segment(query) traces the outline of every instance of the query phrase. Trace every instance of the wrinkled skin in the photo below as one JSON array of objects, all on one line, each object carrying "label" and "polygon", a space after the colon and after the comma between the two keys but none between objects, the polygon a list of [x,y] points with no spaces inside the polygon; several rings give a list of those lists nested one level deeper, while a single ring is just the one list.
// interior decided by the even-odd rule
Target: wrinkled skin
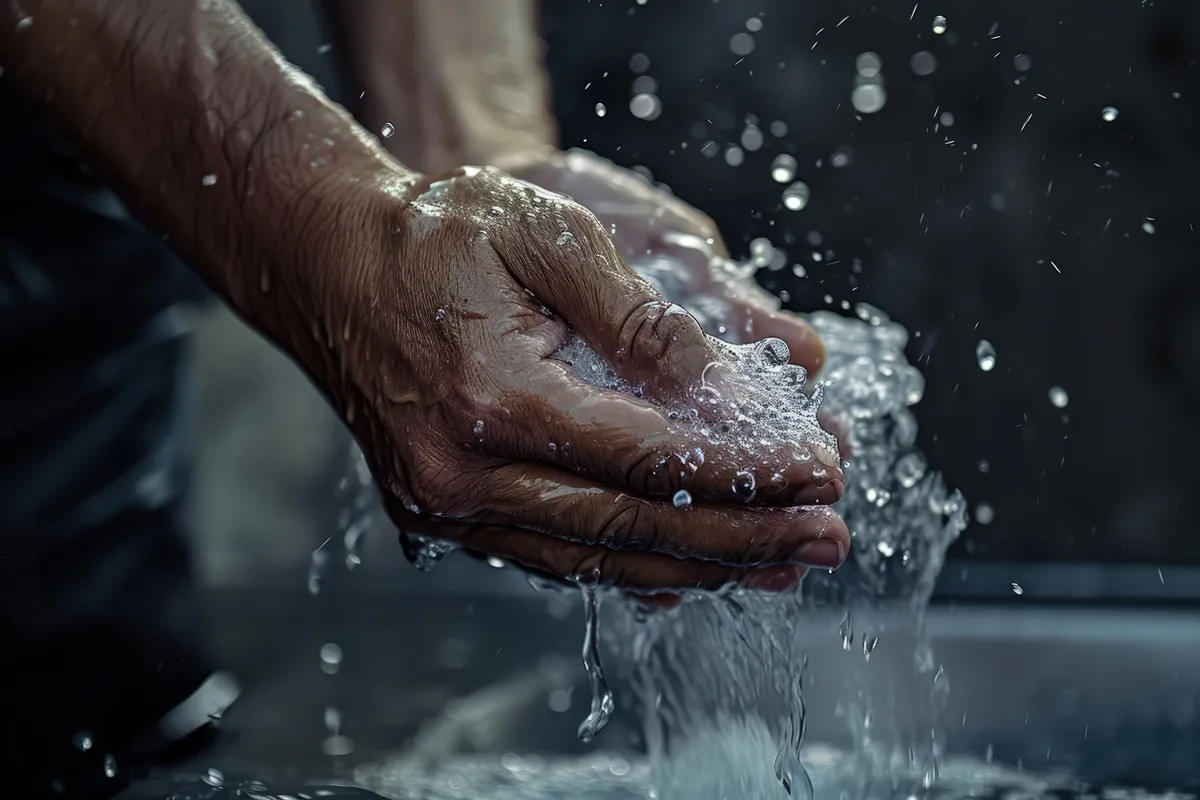
[{"label": "wrinkled skin", "polygon": [[[402,531],[456,541],[471,551],[502,557],[533,571],[559,577],[581,576],[640,592],[719,587],[732,582],[779,591],[795,586],[805,565],[835,568],[848,552],[848,532],[829,507],[845,490],[837,464],[822,465],[799,444],[767,455],[745,446],[717,446],[701,438],[691,425],[669,420],[661,407],[695,402],[702,374],[717,358],[693,317],[676,313],[624,264],[604,227],[583,206],[492,169],[465,169],[404,187],[404,204],[392,212],[399,252],[376,254],[391,266],[376,277],[371,323],[344,346],[362,413],[346,411],[383,493],[385,506]],[[640,398],[587,386],[553,355],[574,328],[631,384],[644,388]],[[735,472],[750,467],[761,488],[749,504],[731,490]],[[619,225],[629,232],[634,252],[659,234]],[[680,454],[700,446],[705,457],[681,470]],[[680,488],[692,494],[692,506],[677,509],[670,500]],[[711,224],[679,203],[669,211],[693,216],[694,225]],[[704,377],[720,393],[725,390],[717,368]],[[596,177],[597,189],[609,184],[622,197],[623,187]]]}]

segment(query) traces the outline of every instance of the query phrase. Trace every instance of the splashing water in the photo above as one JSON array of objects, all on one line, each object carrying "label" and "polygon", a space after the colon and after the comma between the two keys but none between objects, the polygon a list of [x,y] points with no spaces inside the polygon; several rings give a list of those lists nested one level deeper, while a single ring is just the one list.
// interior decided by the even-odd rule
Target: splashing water
[{"label": "splashing water", "polygon": [[[686,409],[671,409],[675,419],[694,426],[710,441],[762,440],[771,453],[782,443],[803,445],[819,460],[844,467],[848,489],[838,509],[852,532],[853,554],[836,578],[810,573],[804,594],[761,594],[742,590],[690,595],[675,612],[645,616],[628,603],[614,602],[608,608],[603,641],[615,666],[634,686],[642,707],[647,762],[617,776],[602,769],[582,770],[574,760],[542,761],[540,772],[515,778],[502,764],[484,759],[454,759],[431,775],[400,760],[358,772],[359,780],[385,793],[407,797],[495,797],[531,799],[555,796],[553,787],[569,786],[571,796],[682,798],[809,798],[826,789],[844,797],[928,795],[941,774],[937,715],[949,683],[923,631],[923,614],[946,550],[965,525],[965,505],[957,491],[949,491],[915,446],[917,427],[909,407],[921,400],[924,378],[903,356],[908,333],[879,310],[863,305],[854,319],[820,311],[807,317],[827,346],[825,374],[810,390],[804,370],[787,364],[787,346],[777,340],[745,344],[726,300],[690,294],[685,273],[668,260],[657,259],[633,265],[660,293],[682,303],[706,330],[721,330],[730,341],[713,343],[733,390],[720,416],[737,422],[723,428]],[[845,668],[825,689],[838,692],[855,746],[848,754],[825,750],[820,773],[812,773],[801,758],[806,719],[803,694],[808,648],[828,645],[844,652]],[[557,354],[590,383],[632,392],[581,340],[573,339]],[[870,656],[882,640],[913,653],[909,669],[869,670]],[[584,658],[598,666],[596,592],[582,586],[587,617]],[[591,721],[611,709],[611,696],[588,664],[593,711],[579,732],[594,734]],[[717,280],[741,282],[770,261],[768,241],[758,259],[718,271]],[[837,422],[849,462],[840,462],[838,442],[817,423],[817,408]],[[899,697],[927,697],[921,714],[899,714]],[[835,610],[835,631],[821,632],[821,611]],[[730,493],[742,496],[755,490],[751,482],[734,483]]]}]

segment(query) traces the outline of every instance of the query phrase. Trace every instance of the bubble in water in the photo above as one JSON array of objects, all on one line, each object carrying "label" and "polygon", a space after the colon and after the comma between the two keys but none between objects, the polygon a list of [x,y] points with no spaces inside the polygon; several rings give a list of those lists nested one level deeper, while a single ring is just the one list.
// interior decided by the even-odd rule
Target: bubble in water
[{"label": "bubble in water", "polygon": [[607,113],[607,109],[604,103],[596,103],[594,108],[596,116],[600,117],[604,117]]},{"label": "bubble in water", "polygon": [[630,102],[630,112],[637,118],[649,121],[656,119],[661,114],[661,103],[658,97],[654,94],[642,93],[634,96]]},{"label": "bubble in water", "polygon": [[1055,386],[1050,389],[1048,393],[1049,399],[1053,406],[1060,409],[1066,407],[1070,401],[1066,390],[1059,386]]},{"label": "bubble in water", "polygon": [[1101,115],[1103,121],[1108,122],[1113,122],[1119,117],[1119,111],[1116,107],[1108,106],[1102,110]]},{"label": "bubble in water", "polygon": [[882,85],[877,83],[864,83],[855,87],[852,93],[851,101],[854,108],[861,113],[868,114],[876,113],[885,106],[887,97],[886,91]]},{"label": "bubble in water", "polygon": [[794,211],[803,210],[808,204],[810,197],[810,190],[807,184],[801,181],[798,181],[793,183],[784,190],[782,194],[782,201],[784,206],[787,210]]},{"label": "bubble in water", "polygon": [[343,658],[343,652],[339,645],[332,643],[324,643],[320,649],[321,670],[327,674],[334,674],[338,672]]},{"label": "bubble in water", "polygon": [[975,518],[978,523],[982,525],[989,525],[994,519],[995,514],[994,509],[989,503],[978,503],[975,509]]},{"label": "bubble in water", "polygon": [[225,781],[223,773],[218,769],[210,767],[206,770],[201,779],[206,784],[215,788],[221,788]]},{"label": "bubble in water", "polygon": [[692,501],[690,493],[686,490],[680,489],[682,490],[677,491],[673,497],[673,503],[676,508],[685,508],[690,506]]},{"label": "bubble in water", "polygon": [[1019,596],[1023,595],[1024,591],[1022,587],[1016,582],[1012,582],[1011,586],[1013,593]]},{"label": "bubble in water", "polygon": [[93,740],[90,733],[81,731],[73,736],[73,745],[82,752],[90,751],[93,745]]},{"label": "bubble in water", "polygon": [[395,130],[394,126],[390,122],[384,124],[381,129],[381,136],[384,138],[389,138],[394,135]]},{"label": "bubble in water", "polygon": [[937,60],[933,53],[927,50],[922,50],[913,54],[910,59],[910,67],[914,73],[919,76],[927,76],[931,74],[936,70],[937,64]]},{"label": "bubble in water", "polygon": [[932,25],[932,30],[935,35],[943,35],[946,31],[948,26],[947,17],[940,15],[934,17]]},{"label": "bubble in water", "polygon": [[731,37],[729,41],[729,49],[734,55],[742,57],[749,55],[755,48],[755,42],[753,37],[750,33],[740,32]]},{"label": "bubble in water", "polygon": [[788,154],[780,154],[774,159],[771,169],[771,176],[774,181],[778,183],[784,184],[788,183],[794,179],[798,165],[796,159],[792,156]]},{"label": "bubble in water", "polygon": [[875,52],[864,52],[857,56],[855,63],[856,72],[864,78],[873,78],[879,75],[882,68],[882,61],[879,55]]},{"label": "bubble in water", "polygon": [[996,353],[992,344],[987,339],[982,339],[977,344],[975,352],[978,365],[981,370],[985,372],[989,372],[993,370],[996,365]]},{"label": "bubble in water", "polygon": [[114,778],[117,773],[117,763],[115,758],[109,754],[105,754],[103,761],[103,767],[104,775],[109,778]]},{"label": "bubble in water", "polygon": [[[739,470],[734,476],[732,483],[732,491],[735,496],[747,502],[751,501],[756,496],[756,479],[754,475],[747,470]],[[813,473],[815,477],[816,470],[814,469]]]}]

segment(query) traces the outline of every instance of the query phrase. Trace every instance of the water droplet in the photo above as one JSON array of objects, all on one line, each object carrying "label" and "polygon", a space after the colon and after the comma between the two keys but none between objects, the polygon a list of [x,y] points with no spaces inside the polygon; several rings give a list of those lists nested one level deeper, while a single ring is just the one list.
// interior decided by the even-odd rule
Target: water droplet
[{"label": "water droplet", "polygon": [[395,129],[393,125],[389,122],[384,124],[381,129],[381,136],[386,139],[394,135]]},{"label": "water droplet", "polygon": [[931,74],[936,70],[937,64],[937,60],[933,53],[927,50],[915,52],[910,59],[910,67],[914,73],[919,76],[927,76]]},{"label": "water droplet", "polygon": [[1066,407],[1070,401],[1066,390],[1059,386],[1055,386],[1050,389],[1048,393],[1049,400],[1053,406],[1060,409]]},{"label": "water droplet", "polygon": [[745,24],[746,29],[751,32],[759,32],[763,26],[762,18],[756,16],[748,19]]},{"label": "water droplet", "polygon": [[642,93],[634,96],[630,101],[630,110],[634,117],[648,121],[651,121],[657,118],[661,112],[661,103],[659,99],[656,95],[647,93]]},{"label": "water droplet", "polygon": [[1101,115],[1102,120],[1106,122],[1113,122],[1119,117],[1119,111],[1116,107],[1108,106],[1102,110]]},{"label": "water droplet", "polygon": [[978,464],[978,468],[979,472],[984,473],[988,473],[990,469],[990,462],[986,459],[981,459]]},{"label": "water droplet", "polygon": [[940,15],[934,17],[932,25],[932,30],[935,35],[943,35],[946,31],[948,26],[947,17]]},{"label": "water droplet", "polygon": [[117,775],[117,763],[114,757],[111,755],[105,754],[103,761],[103,770],[106,777],[113,778]]},{"label": "water droplet", "polygon": [[910,452],[898,459],[894,469],[894,475],[904,489],[912,488],[926,475],[927,465],[925,458],[918,452]]},{"label": "water droplet", "polygon": [[639,52],[631,56],[629,63],[630,70],[636,73],[644,73],[650,68],[650,58],[644,53]]},{"label": "water droplet", "polygon": [[782,197],[782,201],[785,208],[790,211],[800,211],[806,207],[810,198],[810,190],[807,184],[801,181],[797,181],[786,188],[783,192]]},{"label": "water droplet", "polygon": [[209,786],[216,788],[221,788],[224,784],[225,779],[223,773],[218,769],[210,767],[205,772],[202,777],[202,781]]},{"label": "water droplet", "polygon": [[1030,56],[1023,54],[1019,54],[1013,57],[1014,68],[1021,72],[1026,72],[1030,70],[1032,66],[1032,62]]},{"label": "water droplet", "polygon": [[772,135],[778,138],[781,138],[787,135],[788,129],[787,123],[781,120],[776,120],[770,124],[769,130]]},{"label": "water droplet", "polygon": [[685,508],[690,506],[692,501],[690,493],[686,490],[681,489],[674,494],[673,499],[673,503],[676,508]]},{"label": "water droplet", "polygon": [[743,131],[741,137],[741,144],[744,149],[751,152],[757,151],[763,146],[765,139],[760,129],[754,125],[747,125]]},{"label": "water droplet", "polygon": [[863,653],[865,660],[869,661],[870,657],[877,645],[879,640],[877,636],[864,636],[862,641],[863,645]]},{"label": "water droplet", "polygon": [[1155,223],[1151,220],[1148,219],[1143,221],[1142,226],[1141,226],[1144,232],[1150,235],[1155,234],[1156,230]]},{"label": "water droplet", "polygon": [[841,640],[843,650],[848,651],[852,648],[854,639],[853,622],[853,613],[847,610],[839,626],[839,636]]},{"label": "water droplet", "polygon": [[501,569],[506,566],[506,562],[500,558],[495,556],[487,556],[486,563],[493,568],[497,569]]},{"label": "water droplet", "polygon": [[791,182],[795,177],[798,164],[795,158],[788,154],[780,154],[774,159],[771,169],[771,176],[774,181],[781,184],[785,184]]},{"label": "water droplet", "polygon": [[750,33],[740,32],[731,37],[729,41],[729,49],[734,55],[742,57],[747,56],[755,50],[755,39]]},{"label": "water droplet", "polygon": [[1016,582],[1012,582],[1011,586],[1013,593],[1019,596],[1023,595],[1024,591],[1022,587]]},{"label": "water droplet", "polygon": [[73,743],[76,748],[82,752],[90,751],[93,745],[93,740],[89,732],[79,732],[74,735],[73,739]]},{"label": "water droplet", "polygon": [[430,571],[448,554],[457,549],[457,545],[448,541],[416,535],[406,532],[401,532],[400,540],[402,549],[406,557],[415,568],[423,572]]},{"label": "water droplet", "polygon": [[33,21],[32,17],[26,16],[18,20],[15,26],[15,32],[21,32],[27,29],[32,25]]},{"label": "water droplet", "polygon": [[989,525],[994,519],[995,513],[993,507],[989,504],[985,502],[976,505],[975,512],[975,518],[977,522],[982,525]]},{"label": "water droplet", "polygon": [[444,320],[446,316],[447,312],[445,308],[438,308],[434,316],[435,321],[439,322]]},{"label": "water droplet", "polygon": [[987,339],[982,339],[977,344],[975,352],[978,365],[981,370],[985,372],[989,372],[993,370],[996,365],[996,353],[992,344]]},{"label": "water droplet", "polygon": [[343,658],[343,652],[339,645],[332,643],[324,643],[320,649],[320,658],[322,671],[331,675],[338,672]]},{"label": "water droplet", "polygon": [[211,173],[203,176],[201,181],[202,185],[206,187],[210,187],[216,184],[217,180],[217,176]]},{"label": "water droplet", "polygon": [[725,151],[725,161],[730,166],[740,166],[744,160],[744,152],[740,147],[733,145],[728,145]]},{"label": "water droplet", "polygon": [[885,106],[887,98],[886,90],[880,83],[864,83],[855,87],[852,93],[851,102],[854,108],[861,113],[866,114],[876,113]]},{"label": "water droplet", "polygon": [[477,420],[474,424],[472,429],[473,434],[477,437],[482,437],[484,430],[484,422],[481,420]]},{"label": "water droplet", "polygon": [[878,76],[882,68],[882,61],[880,56],[876,53],[868,51],[858,55],[855,62],[855,67],[857,74],[864,78],[874,78]]},{"label": "water droplet", "polygon": [[756,479],[753,473],[747,470],[741,470],[735,473],[732,483],[732,490],[734,495],[744,501],[749,502],[756,496]]},{"label": "water droplet", "polygon": [[606,116],[607,112],[606,106],[602,103],[596,103],[594,110],[597,117],[602,117]]}]

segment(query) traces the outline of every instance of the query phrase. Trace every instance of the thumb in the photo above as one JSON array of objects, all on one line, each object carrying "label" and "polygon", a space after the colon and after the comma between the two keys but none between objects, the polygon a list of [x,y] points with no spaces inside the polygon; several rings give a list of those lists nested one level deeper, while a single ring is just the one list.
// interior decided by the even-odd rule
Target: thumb
[{"label": "thumb", "polygon": [[719,359],[696,319],[680,306],[668,302],[620,259],[608,235],[587,209],[572,203],[557,218],[563,229],[554,235],[540,234],[535,243],[516,236],[500,254],[511,272],[583,337],[612,367],[619,377],[659,400],[692,398],[696,389],[707,385],[726,398],[728,389],[719,373],[708,368]]}]

